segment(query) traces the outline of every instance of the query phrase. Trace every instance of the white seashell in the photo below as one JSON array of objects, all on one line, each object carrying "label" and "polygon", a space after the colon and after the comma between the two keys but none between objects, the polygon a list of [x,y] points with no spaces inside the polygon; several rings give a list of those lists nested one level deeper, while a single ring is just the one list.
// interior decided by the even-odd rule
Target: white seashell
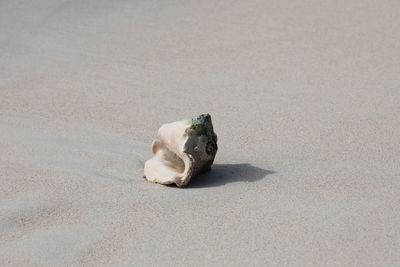
[{"label": "white seashell", "polygon": [[162,125],[158,131],[157,139],[153,140],[152,147],[153,157],[145,162],[144,171],[145,178],[151,182],[163,184],[175,184],[179,187],[186,186],[193,176],[205,171],[209,170],[214,160],[217,150],[217,137],[213,130],[211,118],[210,114],[203,114],[196,118],[179,121]]}]

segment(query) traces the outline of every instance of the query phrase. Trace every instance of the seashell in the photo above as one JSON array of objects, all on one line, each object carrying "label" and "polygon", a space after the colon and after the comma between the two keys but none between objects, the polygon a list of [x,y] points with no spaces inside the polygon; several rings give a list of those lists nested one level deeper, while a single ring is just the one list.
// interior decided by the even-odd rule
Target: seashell
[{"label": "seashell", "polygon": [[214,132],[210,114],[203,114],[195,118],[183,120],[162,125],[158,131],[157,139],[153,140],[152,147],[153,157],[145,162],[144,171],[145,178],[151,182],[162,184],[171,184],[175,183],[178,187],[182,187],[188,184],[192,177],[202,172],[209,170],[214,160],[217,150],[217,136]]}]

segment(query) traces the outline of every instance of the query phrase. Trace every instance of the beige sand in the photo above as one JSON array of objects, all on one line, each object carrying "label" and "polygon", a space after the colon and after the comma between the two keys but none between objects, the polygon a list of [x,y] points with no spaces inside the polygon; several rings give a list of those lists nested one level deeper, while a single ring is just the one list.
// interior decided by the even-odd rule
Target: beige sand
[{"label": "beige sand", "polygon": [[[140,266],[144,265],[197,266],[252,266],[256,265],[301,266],[398,266],[400,261],[400,5],[398,1],[353,0],[349,1],[87,1],[9,1],[0,2],[0,266]],[[219,139],[219,150],[213,171],[197,179],[186,189],[153,185],[142,179],[143,161],[150,157],[150,144],[161,124],[206,112],[211,113]]]}]

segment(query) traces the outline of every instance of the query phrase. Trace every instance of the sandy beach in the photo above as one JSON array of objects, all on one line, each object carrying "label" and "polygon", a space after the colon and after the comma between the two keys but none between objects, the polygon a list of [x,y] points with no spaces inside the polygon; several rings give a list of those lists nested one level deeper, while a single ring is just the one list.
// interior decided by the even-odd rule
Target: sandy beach
[{"label": "sandy beach", "polygon": [[[387,0],[313,1],[162,1],[158,0],[144,1],[15,1],[0,1],[0,266],[400,266],[400,2]],[[143,164],[151,155],[151,143],[162,124],[202,114],[211,113],[219,148],[212,171],[196,178],[185,189],[152,184],[143,179]]]}]

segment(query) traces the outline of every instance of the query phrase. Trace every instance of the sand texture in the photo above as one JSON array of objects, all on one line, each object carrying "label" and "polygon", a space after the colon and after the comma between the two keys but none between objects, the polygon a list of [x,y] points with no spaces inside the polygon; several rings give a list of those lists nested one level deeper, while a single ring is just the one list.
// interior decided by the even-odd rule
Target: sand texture
[{"label": "sand texture", "polygon": [[[0,0],[0,266],[400,266],[400,2],[387,0],[313,1],[190,1],[122,1],[88,0],[58,1],[48,0],[28,1]],[[150,146],[161,124],[199,115],[210,112],[218,138],[218,151],[212,171],[193,180],[187,189],[150,184],[142,178],[144,161],[151,156]]]}]

